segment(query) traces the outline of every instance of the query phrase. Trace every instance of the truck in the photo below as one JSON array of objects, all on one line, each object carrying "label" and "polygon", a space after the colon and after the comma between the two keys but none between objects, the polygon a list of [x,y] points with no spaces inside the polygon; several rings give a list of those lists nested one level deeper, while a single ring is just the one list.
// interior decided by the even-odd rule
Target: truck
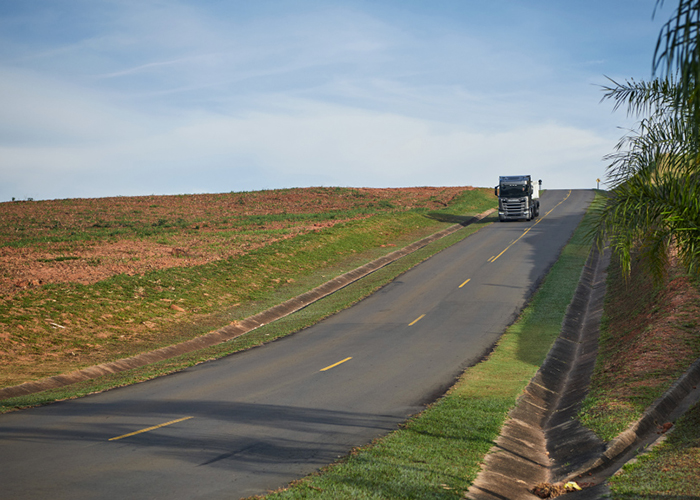
[{"label": "truck", "polygon": [[524,219],[528,221],[539,215],[539,194],[542,182],[540,179],[537,184],[533,184],[530,175],[520,175],[518,176],[499,176],[499,185],[495,187],[495,194],[498,198],[498,206],[499,220],[502,222],[508,220],[520,220]]}]

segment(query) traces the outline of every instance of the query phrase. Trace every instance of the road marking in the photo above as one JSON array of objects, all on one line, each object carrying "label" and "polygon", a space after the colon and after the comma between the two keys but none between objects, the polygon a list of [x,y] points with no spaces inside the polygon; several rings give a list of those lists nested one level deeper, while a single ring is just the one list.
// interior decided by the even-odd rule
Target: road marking
[{"label": "road marking", "polygon": [[465,285],[470,281],[470,279],[466,279],[468,280],[464,281],[461,285],[460,284],[458,288],[461,288]]},{"label": "road marking", "polygon": [[191,417],[186,417],[171,421],[161,424],[143,429],[130,433],[115,437],[109,439],[109,441],[113,441],[133,436],[138,434],[143,433],[174,424],[180,422],[190,419],[195,417],[189,416]]},{"label": "road marking", "polygon": [[571,189],[569,191],[563,200],[562,200],[554,207],[540,218],[534,224],[524,231],[522,235],[515,240],[507,247],[500,253],[496,256],[491,258],[488,262],[492,263],[496,260],[529,232],[533,228],[538,224],[555,209],[565,201],[568,199],[571,193]]},{"label": "road marking", "polygon": [[571,189],[567,194],[565,198],[549,211],[542,217],[546,217],[548,215],[555,209],[565,201],[567,200],[571,193]]},{"label": "road marking", "polygon": [[526,230],[524,231],[522,235],[515,240],[509,245],[500,253],[491,259],[490,262],[492,263],[494,262],[516,243],[522,238],[538,223],[540,223],[538,219],[537,223],[531,226]]},{"label": "road marking", "polygon": [[408,326],[412,326],[422,319],[424,316],[425,318],[425,314],[423,314],[420,316],[408,325]]},{"label": "road marking", "polygon": [[352,357],[349,357],[336,363],[326,367],[320,370],[321,371],[326,371],[335,367],[352,359]]}]

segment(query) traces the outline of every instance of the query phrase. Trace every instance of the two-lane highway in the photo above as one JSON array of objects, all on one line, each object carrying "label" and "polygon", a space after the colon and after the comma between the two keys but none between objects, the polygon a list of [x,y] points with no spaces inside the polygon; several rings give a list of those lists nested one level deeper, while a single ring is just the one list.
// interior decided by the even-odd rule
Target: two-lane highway
[{"label": "two-lane highway", "polygon": [[541,200],[541,217],[529,222],[495,223],[422,263],[359,304],[291,337],[152,381],[72,401],[0,416],[0,496],[4,498],[161,498],[176,499],[245,497],[279,487],[332,461],[349,450],[391,430],[447,388],[462,371],[482,357],[512,321],[574,231],[594,195],[591,191],[546,191]]}]

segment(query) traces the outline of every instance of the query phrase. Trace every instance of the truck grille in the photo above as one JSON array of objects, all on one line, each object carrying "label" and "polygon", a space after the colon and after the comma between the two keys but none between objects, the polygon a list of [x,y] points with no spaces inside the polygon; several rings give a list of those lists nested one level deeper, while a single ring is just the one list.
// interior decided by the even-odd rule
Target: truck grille
[{"label": "truck grille", "polygon": [[509,200],[507,201],[503,201],[502,205],[504,214],[507,217],[526,216],[526,200]]}]

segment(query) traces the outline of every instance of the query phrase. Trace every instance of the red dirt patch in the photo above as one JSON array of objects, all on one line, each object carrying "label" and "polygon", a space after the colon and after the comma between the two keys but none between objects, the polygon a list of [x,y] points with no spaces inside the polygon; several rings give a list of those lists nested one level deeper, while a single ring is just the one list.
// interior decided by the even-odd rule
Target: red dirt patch
[{"label": "red dirt patch", "polygon": [[[646,405],[657,388],[666,386],[678,377],[700,354],[700,293],[696,284],[675,266],[671,268],[667,281],[662,286],[655,286],[651,279],[643,273],[639,265],[633,269],[627,283],[618,275],[617,284],[609,287],[606,307],[608,340],[601,355],[603,360],[601,383],[612,389],[611,398],[621,401],[637,401]],[[610,270],[611,274],[620,272],[613,263]]]},{"label": "red dirt patch", "polygon": [[[457,187],[422,187],[389,189],[309,188],[242,193],[109,198],[0,203],[0,296],[11,296],[22,289],[55,283],[91,284],[119,274],[134,275],[154,270],[175,267],[189,267],[244,254],[273,242],[329,227],[350,220],[371,217],[374,213],[415,208],[439,209],[445,207],[457,194],[473,188]],[[337,218],[313,220],[286,218],[256,221],[256,216],[316,214],[327,214],[337,212]]]}]

